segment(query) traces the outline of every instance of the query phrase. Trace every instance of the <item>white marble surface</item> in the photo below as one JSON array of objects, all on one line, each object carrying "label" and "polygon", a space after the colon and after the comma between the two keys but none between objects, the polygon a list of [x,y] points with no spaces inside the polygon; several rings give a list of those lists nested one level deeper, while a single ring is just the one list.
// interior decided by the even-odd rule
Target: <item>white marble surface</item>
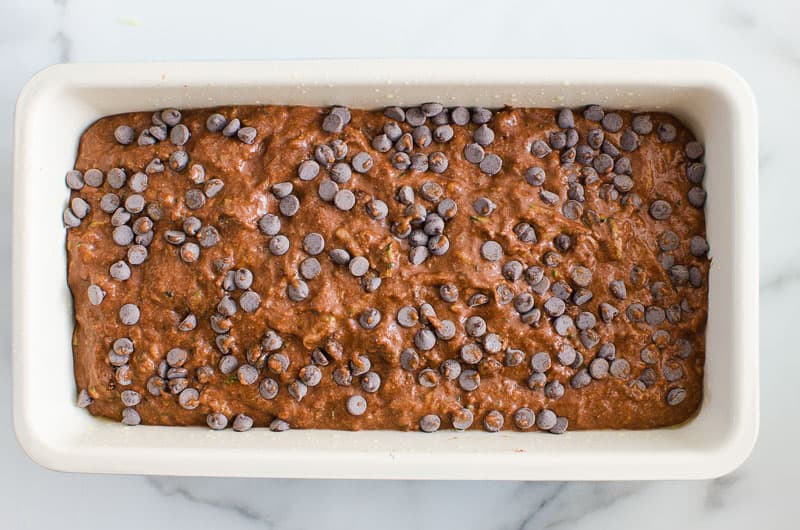
[{"label": "white marble surface", "polygon": [[[796,410],[800,402],[795,384],[800,358],[785,336],[795,320],[800,292],[800,241],[790,228],[800,220],[792,201],[800,192],[795,156],[798,133],[793,118],[800,110],[800,36],[795,27],[800,17],[800,4],[794,0],[728,1],[674,0],[670,2],[594,2],[460,1],[455,11],[431,1],[380,2],[284,2],[277,6],[262,2],[169,2],[152,0],[119,3],[84,0],[4,0],[0,5],[0,293],[0,344],[4,345],[0,365],[0,528],[137,528],[152,524],[189,527],[223,525],[227,528],[404,528],[435,524],[447,528],[602,528],[606,527],[699,528],[796,528],[800,507],[794,496],[800,466],[794,452],[800,441]],[[695,482],[595,483],[471,483],[192,479],[75,475],[52,473],[33,464],[17,445],[12,428],[9,347],[11,137],[14,99],[32,73],[49,64],[65,61],[341,57],[536,57],[699,58],[717,60],[733,66],[751,83],[759,102],[761,133],[761,291],[762,428],[753,456],[737,472],[718,480]]]}]

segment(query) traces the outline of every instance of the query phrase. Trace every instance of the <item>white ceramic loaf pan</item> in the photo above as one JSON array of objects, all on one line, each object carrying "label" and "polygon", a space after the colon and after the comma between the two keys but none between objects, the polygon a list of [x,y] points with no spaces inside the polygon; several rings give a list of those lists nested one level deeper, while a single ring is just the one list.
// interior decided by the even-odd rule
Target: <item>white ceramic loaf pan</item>
[{"label": "white ceramic loaf pan", "polygon": [[[13,385],[15,429],[20,443],[33,460],[49,468],[67,471],[220,476],[446,479],[524,479],[528,480],[709,478],[734,470],[750,453],[758,430],[757,120],[753,96],[745,82],[730,70],[717,64],[688,62],[548,61],[352,61],[107,64],[56,65],[34,76],[18,99],[15,120],[13,282]],[[712,251],[704,401],[697,417],[679,427],[646,431],[570,432],[562,436],[513,432],[498,433],[441,431],[434,434],[381,431],[347,432],[312,430],[273,433],[264,428],[242,433],[195,428],[140,426],[133,428],[97,418],[76,407],[71,342],[73,317],[65,270],[65,234],[60,217],[67,198],[63,175],[73,164],[80,135],[95,119],[120,112],[233,104],[346,105],[363,108],[418,104],[432,99],[451,105],[562,107],[598,103],[610,108],[664,110],[679,116],[706,145],[707,229]]]}]

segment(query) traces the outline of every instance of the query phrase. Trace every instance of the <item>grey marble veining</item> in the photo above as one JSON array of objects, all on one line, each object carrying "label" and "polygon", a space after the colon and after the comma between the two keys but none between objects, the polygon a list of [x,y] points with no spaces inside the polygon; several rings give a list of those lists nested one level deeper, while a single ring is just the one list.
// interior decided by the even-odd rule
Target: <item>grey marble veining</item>
[{"label": "grey marble veining", "polygon": [[796,29],[800,6],[795,0],[646,2],[627,0],[610,5],[584,0],[567,3],[518,1],[460,2],[456,8],[429,2],[350,5],[347,0],[313,7],[307,3],[218,2],[182,4],[153,0],[119,3],[84,0],[7,0],[0,4],[0,53],[3,63],[0,91],[0,283],[0,343],[8,345],[11,313],[8,301],[10,257],[11,128],[15,98],[25,81],[40,68],[60,61],[337,57],[563,57],[696,58],[716,60],[731,65],[750,82],[759,100],[761,147],[760,177],[762,418],[761,436],[752,457],[735,473],[715,480],[692,482],[623,482],[589,483],[319,481],[65,475],[44,470],[27,459],[13,438],[8,347],[0,359],[0,492],[0,528],[137,528],[153,524],[231,528],[406,528],[428,526],[465,529],[571,529],[616,527],[732,529],[758,527],[795,528],[800,506],[794,498],[800,466],[793,453],[800,440],[796,416],[799,400],[793,377],[800,369],[800,356],[789,338],[794,327],[800,290],[800,240],[792,231],[800,219],[793,201],[800,193],[796,156],[797,133],[793,118],[800,112],[800,34]]}]

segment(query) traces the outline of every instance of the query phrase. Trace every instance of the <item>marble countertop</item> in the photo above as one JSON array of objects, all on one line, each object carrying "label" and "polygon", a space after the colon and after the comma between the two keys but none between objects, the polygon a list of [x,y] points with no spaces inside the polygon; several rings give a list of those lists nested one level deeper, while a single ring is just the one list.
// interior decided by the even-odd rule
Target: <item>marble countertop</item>
[{"label": "marble countertop", "polygon": [[[227,528],[409,528],[419,525],[451,528],[602,528],[606,527],[699,528],[796,527],[800,506],[794,497],[800,462],[792,451],[800,444],[800,427],[791,412],[800,405],[799,393],[787,377],[800,369],[800,356],[785,340],[800,298],[800,239],[784,232],[799,219],[789,201],[800,188],[791,152],[796,152],[797,132],[788,118],[800,111],[800,34],[796,30],[800,4],[794,0],[728,1],[616,2],[617,9],[589,0],[568,2],[461,1],[456,10],[431,2],[360,3],[343,0],[312,6],[310,2],[194,2],[182,4],[153,0],[120,3],[85,0],[5,0],[0,6],[0,52],[3,82],[0,88],[0,344],[6,345],[0,356],[0,516],[3,528],[138,528],[158,521],[171,526],[223,525]],[[762,422],[759,440],[751,458],[735,473],[715,480],[690,482],[533,483],[261,480],[79,475],[50,472],[29,461],[16,442],[11,417],[9,322],[11,153],[13,109],[17,93],[32,74],[47,65],[64,61],[307,58],[316,57],[531,57],[676,58],[717,60],[734,67],[751,83],[759,103],[761,143],[760,173]]]}]

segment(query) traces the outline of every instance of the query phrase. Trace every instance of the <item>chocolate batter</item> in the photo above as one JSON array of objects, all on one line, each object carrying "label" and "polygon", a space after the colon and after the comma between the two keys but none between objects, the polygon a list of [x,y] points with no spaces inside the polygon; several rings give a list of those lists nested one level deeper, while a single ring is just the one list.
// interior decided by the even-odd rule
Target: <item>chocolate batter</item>
[{"label": "chocolate batter", "polygon": [[[430,105],[406,110],[401,132],[411,132],[422,118],[429,130],[418,129],[409,140],[379,137],[388,123],[403,118],[400,110],[375,111],[276,106],[247,106],[110,116],[97,121],[82,135],[74,172],[67,176],[73,198],[67,213],[68,282],[74,298],[75,322],[73,349],[79,403],[95,415],[133,424],[293,428],[435,430],[441,428],[562,430],[569,429],[647,429],[683,423],[697,410],[702,398],[708,267],[702,188],[702,147],[675,117],[657,112],[639,116],[592,107],[574,112],[524,108],[444,110]],[[323,200],[332,178],[345,193]],[[446,198],[458,208],[439,208],[440,220],[428,215]],[[266,219],[271,213],[281,222],[277,235]],[[323,163],[316,174],[314,166],[315,149]]]}]

